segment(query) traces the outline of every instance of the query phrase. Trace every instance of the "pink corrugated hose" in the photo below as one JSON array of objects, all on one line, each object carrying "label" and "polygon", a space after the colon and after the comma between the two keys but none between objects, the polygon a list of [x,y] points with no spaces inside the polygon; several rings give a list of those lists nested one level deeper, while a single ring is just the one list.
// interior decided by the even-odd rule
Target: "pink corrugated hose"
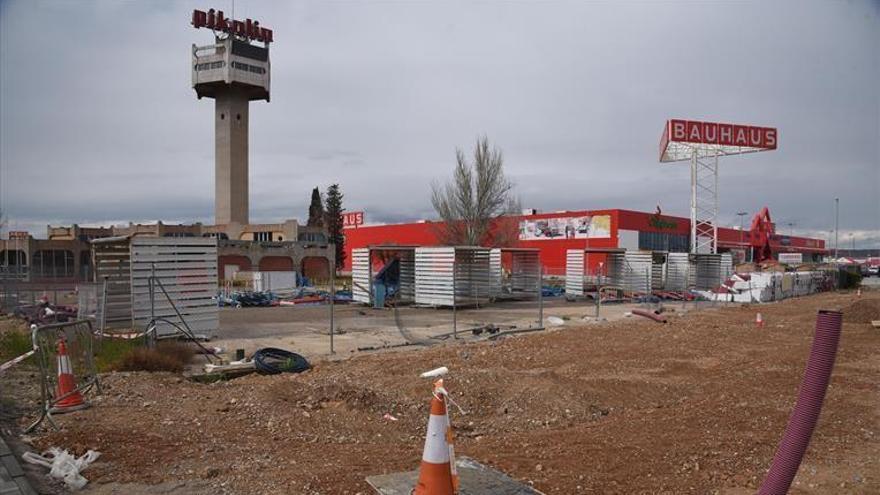
[{"label": "pink corrugated hose", "polygon": [[801,463],[820,414],[836,356],[841,330],[842,312],[822,310],[818,312],[814,340],[803,378],[798,398],[790,417],[783,436],[766,477],[759,490],[758,495],[785,495],[788,491]]}]

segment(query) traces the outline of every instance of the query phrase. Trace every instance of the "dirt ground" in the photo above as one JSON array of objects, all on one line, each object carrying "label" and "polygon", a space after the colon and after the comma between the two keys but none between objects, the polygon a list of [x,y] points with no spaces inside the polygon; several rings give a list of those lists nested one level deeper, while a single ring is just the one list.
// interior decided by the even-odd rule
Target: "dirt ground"
[{"label": "dirt ground", "polygon": [[[849,307],[855,294],[822,294],[773,304],[710,309],[672,316],[667,325],[629,317],[597,325],[567,325],[557,330],[487,341],[451,342],[425,349],[357,355],[347,360],[316,360],[314,369],[301,375],[253,376],[202,385],[171,374],[117,373],[103,376],[104,395],[92,398],[94,408],[60,417],[61,431],[43,430],[29,441],[39,448],[58,446],[81,453],[90,448],[102,451],[102,457],[84,473],[91,481],[90,493],[225,493],[368,494],[365,476],[414,469],[419,463],[428,413],[430,383],[417,375],[442,364],[451,368],[446,385],[465,414],[452,410],[457,452],[500,469],[546,493],[670,493],[754,493],[769,466],[794,403],[812,339],[816,310]],[[791,494],[880,493],[880,331],[864,323],[845,323],[835,369],[820,420]],[[880,293],[873,291],[862,295],[880,307]],[[756,310],[763,314],[765,327],[754,326]],[[389,412],[397,421],[382,418]]]},{"label": "dirt ground", "polygon": [[[294,350],[310,357],[330,354],[330,307],[323,306],[287,307],[224,308],[220,311],[220,328],[211,344],[228,350],[243,349],[249,354],[261,347],[277,347]],[[453,332],[453,315],[451,310],[406,306],[396,309],[376,309],[355,305],[336,305],[334,316],[334,349],[338,357],[348,357],[360,348],[396,346],[408,342],[422,342],[434,336]],[[504,330],[538,327],[539,310],[536,301],[510,301],[497,303],[485,307],[459,309],[455,316],[457,330],[465,334],[472,328],[493,324]],[[544,319],[553,316],[564,318],[564,325],[579,325],[597,313],[594,304],[584,301],[569,303],[560,297],[544,299]],[[607,304],[600,309],[600,317],[609,320],[621,319],[625,313],[638,305],[628,304]]]}]

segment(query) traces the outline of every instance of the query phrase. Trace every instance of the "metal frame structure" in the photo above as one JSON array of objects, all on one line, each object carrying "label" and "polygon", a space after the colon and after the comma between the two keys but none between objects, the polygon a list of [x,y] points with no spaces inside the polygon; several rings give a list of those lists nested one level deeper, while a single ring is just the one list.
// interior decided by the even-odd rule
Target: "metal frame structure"
[{"label": "metal frame structure", "polygon": [[692,253],[717,253],[718,235],[717,220],[719,207],[718,194],[718,161],[719,153],[717,149],[709,148],[694,147],[690,160],[691,176],[690,220],[691,224],[690,243]]},{"label": "metal frame structure", "polygon": [[[689,161],[691,166],[690,217],[691,228],[690,239],[690,253],[695,254],[716,254],[718,245],[718,229],[717,224],[719,208],[718,183],[718,165],[720,156],[750,153],[776,149],[776,129],[706,122],[668,120],[664,129],[660,144],[660,162]],[[772,141],[764,138],[767,131],[772,132]],[[752,139],[754,134],[758,136],[758,140]],[[675,125],[677,132],[672,131]],[[724,131],[731,133],[725,136]]]}]

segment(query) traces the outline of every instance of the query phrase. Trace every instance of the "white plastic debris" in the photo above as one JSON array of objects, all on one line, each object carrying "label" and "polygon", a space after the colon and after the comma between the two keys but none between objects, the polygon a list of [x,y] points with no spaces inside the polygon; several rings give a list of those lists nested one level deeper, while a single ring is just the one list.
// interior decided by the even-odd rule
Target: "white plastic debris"
[{"label": "white plastic debris", "polygon": [[552,326],[560,326],[564,325],[564,321],[562,318],[554,316],[550,316],[546,318],[548,324]]},{"label": "white plastic debris", "polygon": [[93,450],[89,450],[82,456],[78,458],[64,450],[54,447],[52,447],[41,455],[36,454],[32,452],[27,452],[22,456],[23,460],[36,465],[41,465],[50,469],[49,475],[54,478],[61,480],[72,490],[78,490],[83,488],[89,481],[79,473],[85,469],[100,456],[99,452]]},{"label": "white plastic debris", "polygon": [[443,366],[423,373],[420,376],[423,378],[431,378],[446,375],[449,371],[447,367]]}]

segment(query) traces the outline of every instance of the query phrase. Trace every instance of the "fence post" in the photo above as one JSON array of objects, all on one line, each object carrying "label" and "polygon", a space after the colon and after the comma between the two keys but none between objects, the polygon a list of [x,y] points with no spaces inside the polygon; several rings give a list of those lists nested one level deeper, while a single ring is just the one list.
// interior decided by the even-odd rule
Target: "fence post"
[{"label": "fence post", "polygon": [[538,328],[544,327],[543,326],[543,268],[539,260],[538,265],[537,276],[537,286],[539,307],[538,318]]},{"label": "fence post", "polygon": [[456,275],[456,258],[457,257],[453,256],[452,275],[452,299],[453,321],[453,338],[458,340],[457,325],[457,298]]},{"label": "fence post", "polygon": [[335,277],[336,267],[335,244],[330,244],[333,248],[332,253],[332,261],[330,269],[330,347],[330,354],[335,354],[334,343],[334,335],[335,331],[334,324],[335,300]]}]

